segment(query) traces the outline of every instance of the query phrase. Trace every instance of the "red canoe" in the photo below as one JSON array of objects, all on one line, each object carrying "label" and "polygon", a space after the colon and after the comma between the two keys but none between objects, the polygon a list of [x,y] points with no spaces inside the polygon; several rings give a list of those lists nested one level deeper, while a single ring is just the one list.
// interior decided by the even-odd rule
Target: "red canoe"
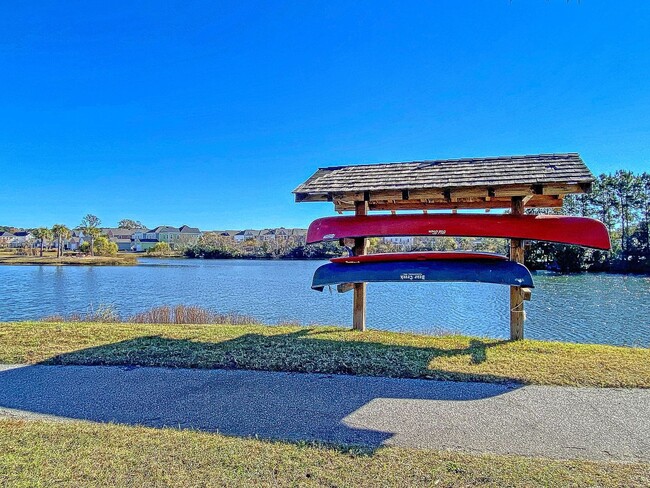
[{"label": "red canoe", "polygon": [[524,215],[520,216],[508,214],[493,215],[479,214],[400,214],[396,215],[347,216],[319,218],[310,224],[307,235],[307,243],[358,237],[387,236],[457,236],[507,238],[556,242],[606,250],[611,247],[608,231],[602,222],[591,218],[549,215]]},{"label": "red canoe", "polygon": [[507,260],[505,256],[493,253],[481,252],[451,251],[429,251],[425,252],[419,252],[385,253],[343,257],[329,259],[332,263],[355,264],[375,262],[414,261],[456,260]]}]

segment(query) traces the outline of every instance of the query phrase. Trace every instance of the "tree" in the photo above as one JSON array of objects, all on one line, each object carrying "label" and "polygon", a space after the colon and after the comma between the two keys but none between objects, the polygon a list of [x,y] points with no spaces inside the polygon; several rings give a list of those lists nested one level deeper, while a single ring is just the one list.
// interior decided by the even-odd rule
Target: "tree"
[{"label": "tree", "polygon": [[142,229],[147,228],[139,221],[128,219],[123,219],[118,222],[118,228],[128,229],[131,230]]},{"label": "tree", "polygon": [[93,255],[104,256],[112,256],[116,255],[118,251],[118,247],[116,243],[110,241],[107,237],[103,236],[98,236],[94,241],[94,246]]},{"label": "tree", "polygon": [[57,258],[62,256],[63,241],[70,237],[71,233],[69,229],[63,224],[55,224],[52,229],[52,233],[55,238],[57,242]]},{"label": "tree", "polygon": [[164,255],[168,255],[171,254],[171,246],[166,242],[158,242],[151,248],[147,250],[147,253],[154,254]]},{"label": "tree", "polygon": [[40,257],[43,257],[44,242],[47,238],[47,240],[51,240],[53,236],[53,232],[48,228],[40,227],[32,231],[32,235],[39,240],[40,253]]},{"label": "tree", "polygon": [[87,214],[82,220],[79,228],[85,233],[83,234],[90,238],[90,252],[91,256],[94,256],[94,240],[102,234],[99,228],[101,224],[101,220],[96,216],[91,214]]},{"label": "tree", "polygon": [[630,224],[634,219],[637,213],[642,200],[642,186],[641,179],[629,171],[618,170],[614,175],[609,177],[609,180],[615,204],[614,211],[616,216],[620,219],[621,229],[621,244],[622,256],[625,261],[627,257],[628,248],[627,243],[630,233]]},{"label": "tree", "polygon": [[641,239],[643,242],[646,259],[650,261],[650,173],[645,172],[640,176],[641,184],[640,207],[642,217],[642,221],[639,226],[640,228]]},{"label": "tree", "polygon": [[590,199],[595,208],[595,216],[605,224],[608,229],[612,230],[614,225],[614,211],[616,204],[615,197],[612,192],[613,179],[612,175],[601,174],[596,180],[593,185],[592,192],[590,195]]}]

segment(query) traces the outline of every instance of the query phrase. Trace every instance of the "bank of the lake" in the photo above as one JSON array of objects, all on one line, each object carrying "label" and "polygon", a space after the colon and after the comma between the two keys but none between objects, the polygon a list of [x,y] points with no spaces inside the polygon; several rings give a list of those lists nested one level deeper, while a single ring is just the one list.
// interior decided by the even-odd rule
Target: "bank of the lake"
[{"label": "bank of the lake", "polygon": [[372,330],[362,333],[335,327],[271,327],[260,325],[201,325],[12,322],[0,324],[0,363],[39,363],[63,365],[113,365],[235,369],[342,374],[444,380],[572,386],[650,388],[650,349],[535,341],[508,341],[461,336],[435,336],[385,332]]},{"label": "bank of the lake", "polygon": [[68,255],[60,257],[49,254],[42,256],[29,256],[6,253],[0,253],[0,265],[24,265],[47,266],[132,266],[138,264],[137,256],[132,254],[119,254],[115,256],[84,256]]}]

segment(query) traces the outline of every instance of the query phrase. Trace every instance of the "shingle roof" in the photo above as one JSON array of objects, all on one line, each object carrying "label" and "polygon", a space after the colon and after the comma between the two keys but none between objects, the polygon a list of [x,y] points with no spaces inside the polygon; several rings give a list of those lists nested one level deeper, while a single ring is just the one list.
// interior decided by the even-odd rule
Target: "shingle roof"
[{"label": "shingle roof", "polygon": [[200,230],[197,228],[193,228],[186,225],[183,225],[178,229],[180,233],[200,233]]},{"label": "shingle roof", "polygon": [[577,153],[515,156],[426,161],[343,166],[321,168],[304,183],[295,189],[293,193],[317,193],[392,190],[431,189],[458,187],[493,186],[525,184],[543,184],[552,183],[575,184],[590,183],[594,181],[594,177]]},{"label": "shingle roof", "polygon": [[169,226],[159,226],[155,228],[147,231],[146,233],[153,233],[172,232],[179,232],[179,229]]},{"label": "shingle roof", "polygon": [[102,232],[106,234],[110,233],[114,236],[131,236],[136,233],[145,231],[145,229],[136,229],[116,228],[102,228]]}]

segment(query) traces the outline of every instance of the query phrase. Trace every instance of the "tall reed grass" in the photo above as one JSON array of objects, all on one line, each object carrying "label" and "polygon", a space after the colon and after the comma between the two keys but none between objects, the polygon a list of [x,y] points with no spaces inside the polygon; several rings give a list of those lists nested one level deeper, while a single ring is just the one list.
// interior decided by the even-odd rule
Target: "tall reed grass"
[{"label": "tall reed grass", "polygon": [[237,313],[220,313],[197,306],[188,306],[182,305],[168,306],[166,305],[153,308],[147,311],[136,314],[130,317],[126,322],[135,323],[168,324],[218,324],[235,325],[258,324],[258,320],[251,316]]},{"label": "tall reed grass", "polygon": [[86,322],[119,323],[166,324],[213,324],[236,325],[261,324],[259,320],[251,316],[234,312],[226,313],[221,313],[197,306],[176,305],[172,306],[168,305],[158,306],[142,312],[122,318],[114,305],[99,305],[97,308],[89,307],[89,310],[83,313],[74,313],[66,315],[53,315],[42,318],[42,322]]}]

